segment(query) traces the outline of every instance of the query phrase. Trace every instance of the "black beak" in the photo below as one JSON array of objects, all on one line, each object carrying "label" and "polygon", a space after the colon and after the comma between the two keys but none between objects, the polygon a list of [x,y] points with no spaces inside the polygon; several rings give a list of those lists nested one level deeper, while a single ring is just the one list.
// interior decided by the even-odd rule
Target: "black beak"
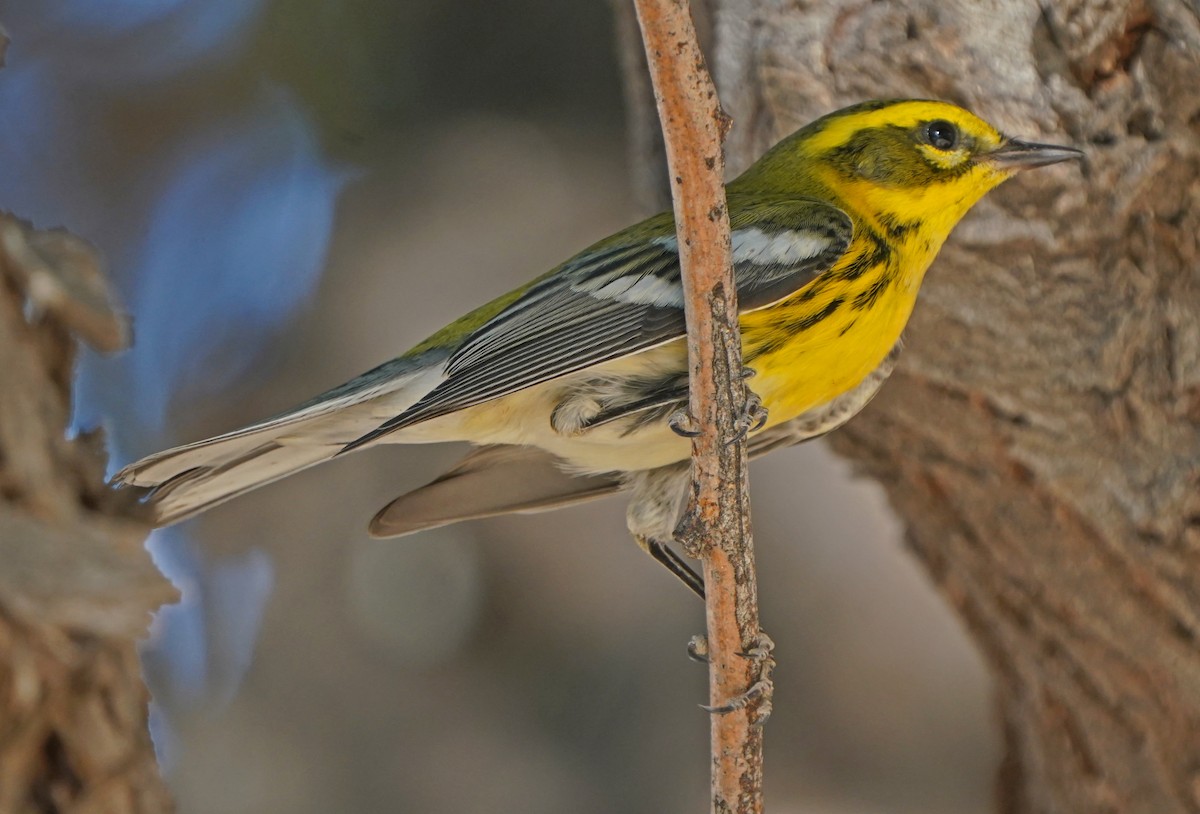
[{"label": "black beak", "polygon": [[1070,147],[1026,142],[1016,139],[1007,139],[1001,146],[982,157],[1000,168],[1012,171],[1017,171],[1044,166],[1072,159],[1081,159],[1084,155],[1083,151]]}]

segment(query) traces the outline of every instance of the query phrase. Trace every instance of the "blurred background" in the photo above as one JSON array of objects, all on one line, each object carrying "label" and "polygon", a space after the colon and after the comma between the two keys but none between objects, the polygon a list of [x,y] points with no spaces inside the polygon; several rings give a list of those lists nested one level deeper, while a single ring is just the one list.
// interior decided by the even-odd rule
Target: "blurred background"
[{"label": "blurred background", "polygon": [[[45,227],[62,225],[100,246],[135,325],[136,348],[116,358],[82,360],[76,425],[108,428],[115,466],[165,446],[214,434],[279,411],[399,353],[463,311],[511,288],[641,215],[630,194],[610,6],[599,0],[435,3],[431,0],[5,0],[0,19],[13,41],[0,80],[0,205]],[[442,446],[377,449],[310,470],[152,538],[156,560],[182,588],[185,600],[157,618],[143,658],[155,699],[155,741],[182,812],[687,812],[707,807],[706,671],[685,658],[685,643],[704,626],[702,605],[636,549],[626,532],[619,498],[550,514],[466,524],[398,541],[369,541],[365,522],[383,503],[435,475],[462,452]],[[767,731],[767,792],[773,812],[960,814],[990,810],[992,775],[999,751],[982,663],[909,557],[880,493],[815,442],[756,463],[753,478],[764,625],[779,646],[775,711]]]}]

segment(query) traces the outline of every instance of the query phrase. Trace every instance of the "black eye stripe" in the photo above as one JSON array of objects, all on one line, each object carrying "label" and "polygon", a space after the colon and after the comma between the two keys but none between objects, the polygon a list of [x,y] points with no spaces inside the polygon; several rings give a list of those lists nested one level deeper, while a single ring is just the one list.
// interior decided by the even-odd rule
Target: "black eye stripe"
[{"label": "black eye stripe", "polygon": [[[827,153],[824,159],[848,177],[863,179],[888,187],[912,187],[949,181],[969,172],[978,164],[972,158],[976,142],[972,134],[960,130],[950,122],[926,120],[904,126],[891,124],[855,131],[845,142]],[[956,136],[953,149],[945,150],[932,145],[929,134],[930,124],[950,124]],[[937,150],[944,158],[929,154],[930,149]]]},{"label": "black eye stripe", "polygon": [[958,129],[951,122],[944,120],[936,120],[926,125],[925,134],[929,144],[938,150],[947,151],[953,150],[957,146],[959,139]]}]

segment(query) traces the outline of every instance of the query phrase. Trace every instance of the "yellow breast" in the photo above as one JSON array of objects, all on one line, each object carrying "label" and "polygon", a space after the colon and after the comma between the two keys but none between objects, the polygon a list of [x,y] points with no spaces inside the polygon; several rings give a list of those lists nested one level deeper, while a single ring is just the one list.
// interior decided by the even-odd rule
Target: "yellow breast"
[{"label": "yellow breast", "polygon": [[741,320],[746,363],[759,373],[751,383],[770,411],[770,425],[787,421],[852,389],[877,367],[897,343],[913,309],[920,283],[937,249],[917,239],[900,240],[890,245],[868,230],[862,230],[838,265],[802,290],[776,306],[745,314]]}]

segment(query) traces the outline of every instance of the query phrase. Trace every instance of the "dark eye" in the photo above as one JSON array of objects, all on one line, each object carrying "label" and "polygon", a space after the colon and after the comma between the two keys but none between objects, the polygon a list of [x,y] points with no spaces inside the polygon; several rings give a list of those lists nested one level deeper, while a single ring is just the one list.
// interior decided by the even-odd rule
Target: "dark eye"
[{"label": "dark eye", "polygon": [[958,129],[951,123],[944,120],[937,120],[930,123],[927,127],[926,133],[929,143],[938,150],[948,151],[954,149],[958,141]]}]

